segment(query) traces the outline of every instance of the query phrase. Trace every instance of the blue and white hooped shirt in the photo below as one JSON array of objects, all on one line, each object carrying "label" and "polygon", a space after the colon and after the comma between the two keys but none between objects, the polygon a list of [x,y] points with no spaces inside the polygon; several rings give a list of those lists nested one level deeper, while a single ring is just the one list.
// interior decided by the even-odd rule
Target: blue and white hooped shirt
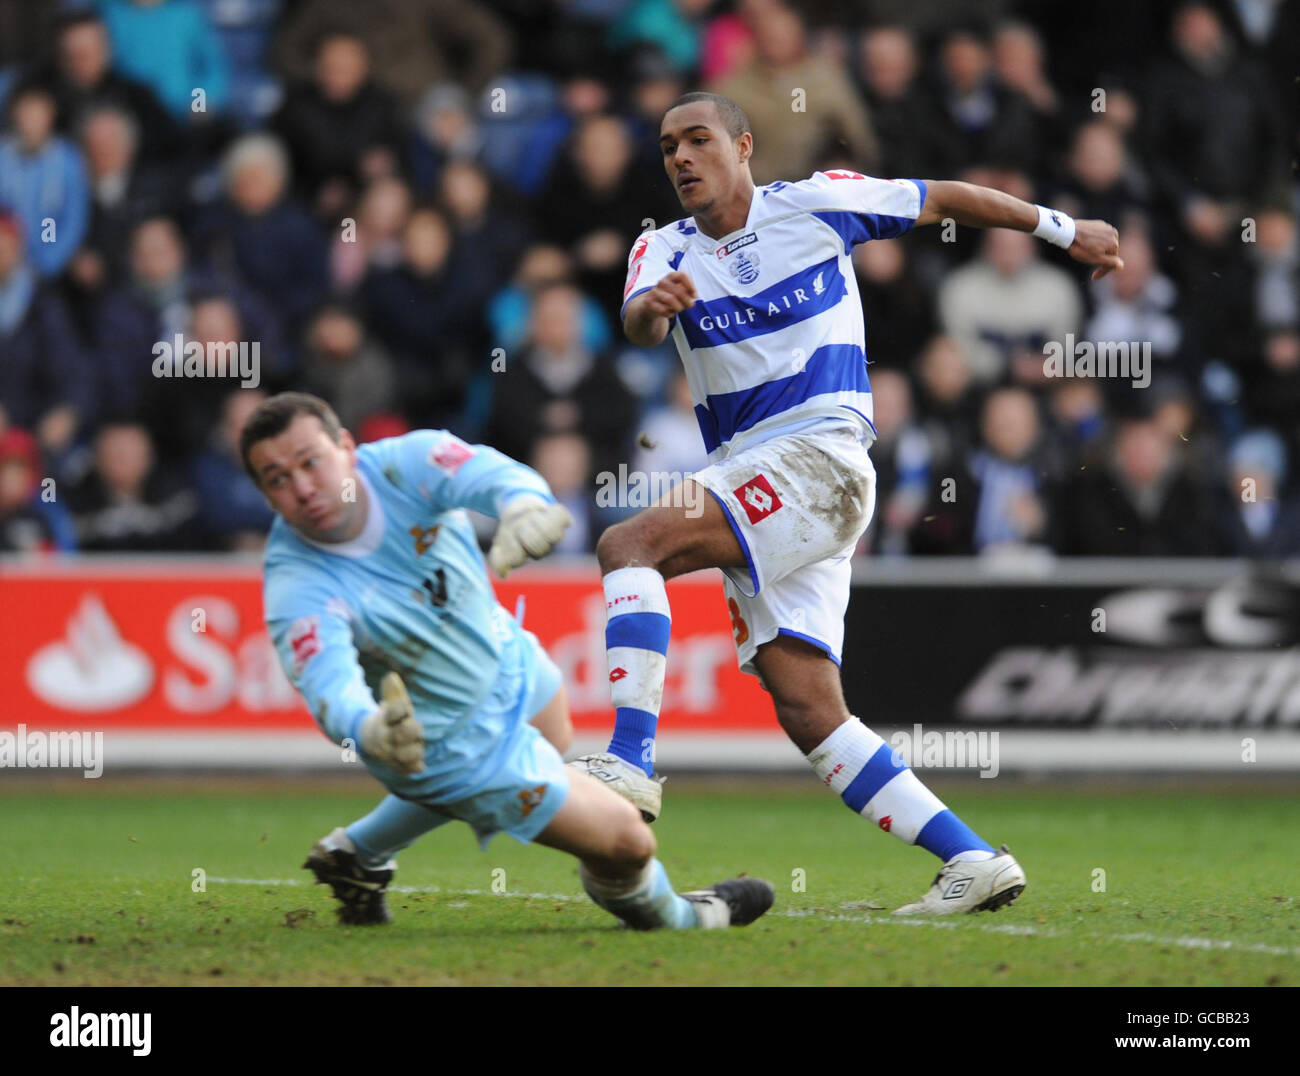
[{"label": "blue and white hooped shirt", "polygon": [[639,236],[630,254],[623,308],[674,269],[688,273],[699,295],[694,305],[673,319],[671,332],[686,372],[701,432],[712,462],[772,437],[817,426],[853,424],[867,444],[875,439],[861,303],[851,260],[852,247],[867,240],[894,237],[911,230],[924,204],[927,186],[921,180],[878,179],[847,170],[830,170],[797,182],[780,181],[755,189],[745,227],[716,240],[701,233],[691,217]]}]

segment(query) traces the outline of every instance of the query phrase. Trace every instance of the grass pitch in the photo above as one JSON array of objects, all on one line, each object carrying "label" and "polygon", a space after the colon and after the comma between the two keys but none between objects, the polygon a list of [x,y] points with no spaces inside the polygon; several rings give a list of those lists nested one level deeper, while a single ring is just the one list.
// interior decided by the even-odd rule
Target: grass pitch
[{"label": "grass pitch", "polygon": [[662,859],[678,889],[699,887],[743,871],[772,880],[778,892],[773,912],[747,929],[643,934],[625,930],[583,897],[572,859],[500,836],[481,854],[467,826],[450,824],[403,852],[390,903],[396,922],[382,928],[341,928],[326,887],[309,886],[300,864],[316,838],[372,808],[382,793],[376,784],[303,779],[30,779],[0,784],[0,984],[235,984],[822,985],[1300,985],[1300,924],[1296,893],[1300,791],[1280,785],[1059,786],[973,780],[934,784],[947,803],[993,843],[1008,842],[1029,875],[1027,892],[1007,910],[938,921],[896,921],[887,912],[923,893],[937,869],[936,859],[868,826],[808,780],[671,781],[656,830]]}]

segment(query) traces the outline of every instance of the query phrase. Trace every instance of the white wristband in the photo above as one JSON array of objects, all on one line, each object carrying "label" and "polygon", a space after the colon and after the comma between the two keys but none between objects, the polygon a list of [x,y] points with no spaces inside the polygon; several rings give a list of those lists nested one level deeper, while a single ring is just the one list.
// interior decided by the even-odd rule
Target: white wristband
[{"label": "white wristband", "polygon": [[1073,243],[1076,232],[1076,222],[1065,213],[1037,204],[1039,222],[1032,234],[1064,249],[1068,249]]}]

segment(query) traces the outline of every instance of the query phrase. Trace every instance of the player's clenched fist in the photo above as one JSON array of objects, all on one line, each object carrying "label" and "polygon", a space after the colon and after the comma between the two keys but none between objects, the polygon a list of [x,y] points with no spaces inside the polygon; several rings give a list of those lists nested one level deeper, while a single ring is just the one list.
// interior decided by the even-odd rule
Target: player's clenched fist
[{"label": "player's clenched fist", "polygon": [[422,728],[415,717],[411,700],[400,677],[396,672],[390,671],[381,679],[381,706],[363,721],[360,730],[361,748],[364,754],[382,764],[407,774],[416,774],[424,768],[424,741]]},{"label": "player's clenched fist", "polygon": [[651,289],[644,296],[644,308],[655,315],[670,318],[691,306],[698,297],[694,284],[686,273],[681,271],[674,271],[667,274]]},{"label": "player's clenched fist", "polygon": [[563,505],[547,502],[541,497],[525,495],[512,500],[503,513],[488,556],[490,567],[502,580],[513,570],[530,558],[537,559],[549,553],[560,540],[573,521],[571,514]]},{"label": "player's clenched fist", "polygon": [[1092,280],[1099,280],[1113,270],[1122,269],[1124,264],[1119,255],[1119,235],[1115,227],[1102,220],[1075,220],[1075,238],[1068,251],[1074,259],[1087,264],[1099,266],[1092,274]]}]

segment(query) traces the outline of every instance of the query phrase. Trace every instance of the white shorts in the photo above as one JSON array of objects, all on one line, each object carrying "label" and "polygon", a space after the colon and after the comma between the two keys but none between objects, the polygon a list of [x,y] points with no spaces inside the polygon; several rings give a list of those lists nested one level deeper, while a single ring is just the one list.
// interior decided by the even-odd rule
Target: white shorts
[{"label": "white shorts", "polygon": [[804,639],[840,663],[851,573],[851,553],[872,519],[876,494],[876,475],[866,448],[853,429],[780,435],[709,466],[690,477],[708,489],[722,507],[745,554],[747,567],[723,569],[725,590],[740,666],[744,672],[757,675],[753,660],[758,647],[782,634]]}]

